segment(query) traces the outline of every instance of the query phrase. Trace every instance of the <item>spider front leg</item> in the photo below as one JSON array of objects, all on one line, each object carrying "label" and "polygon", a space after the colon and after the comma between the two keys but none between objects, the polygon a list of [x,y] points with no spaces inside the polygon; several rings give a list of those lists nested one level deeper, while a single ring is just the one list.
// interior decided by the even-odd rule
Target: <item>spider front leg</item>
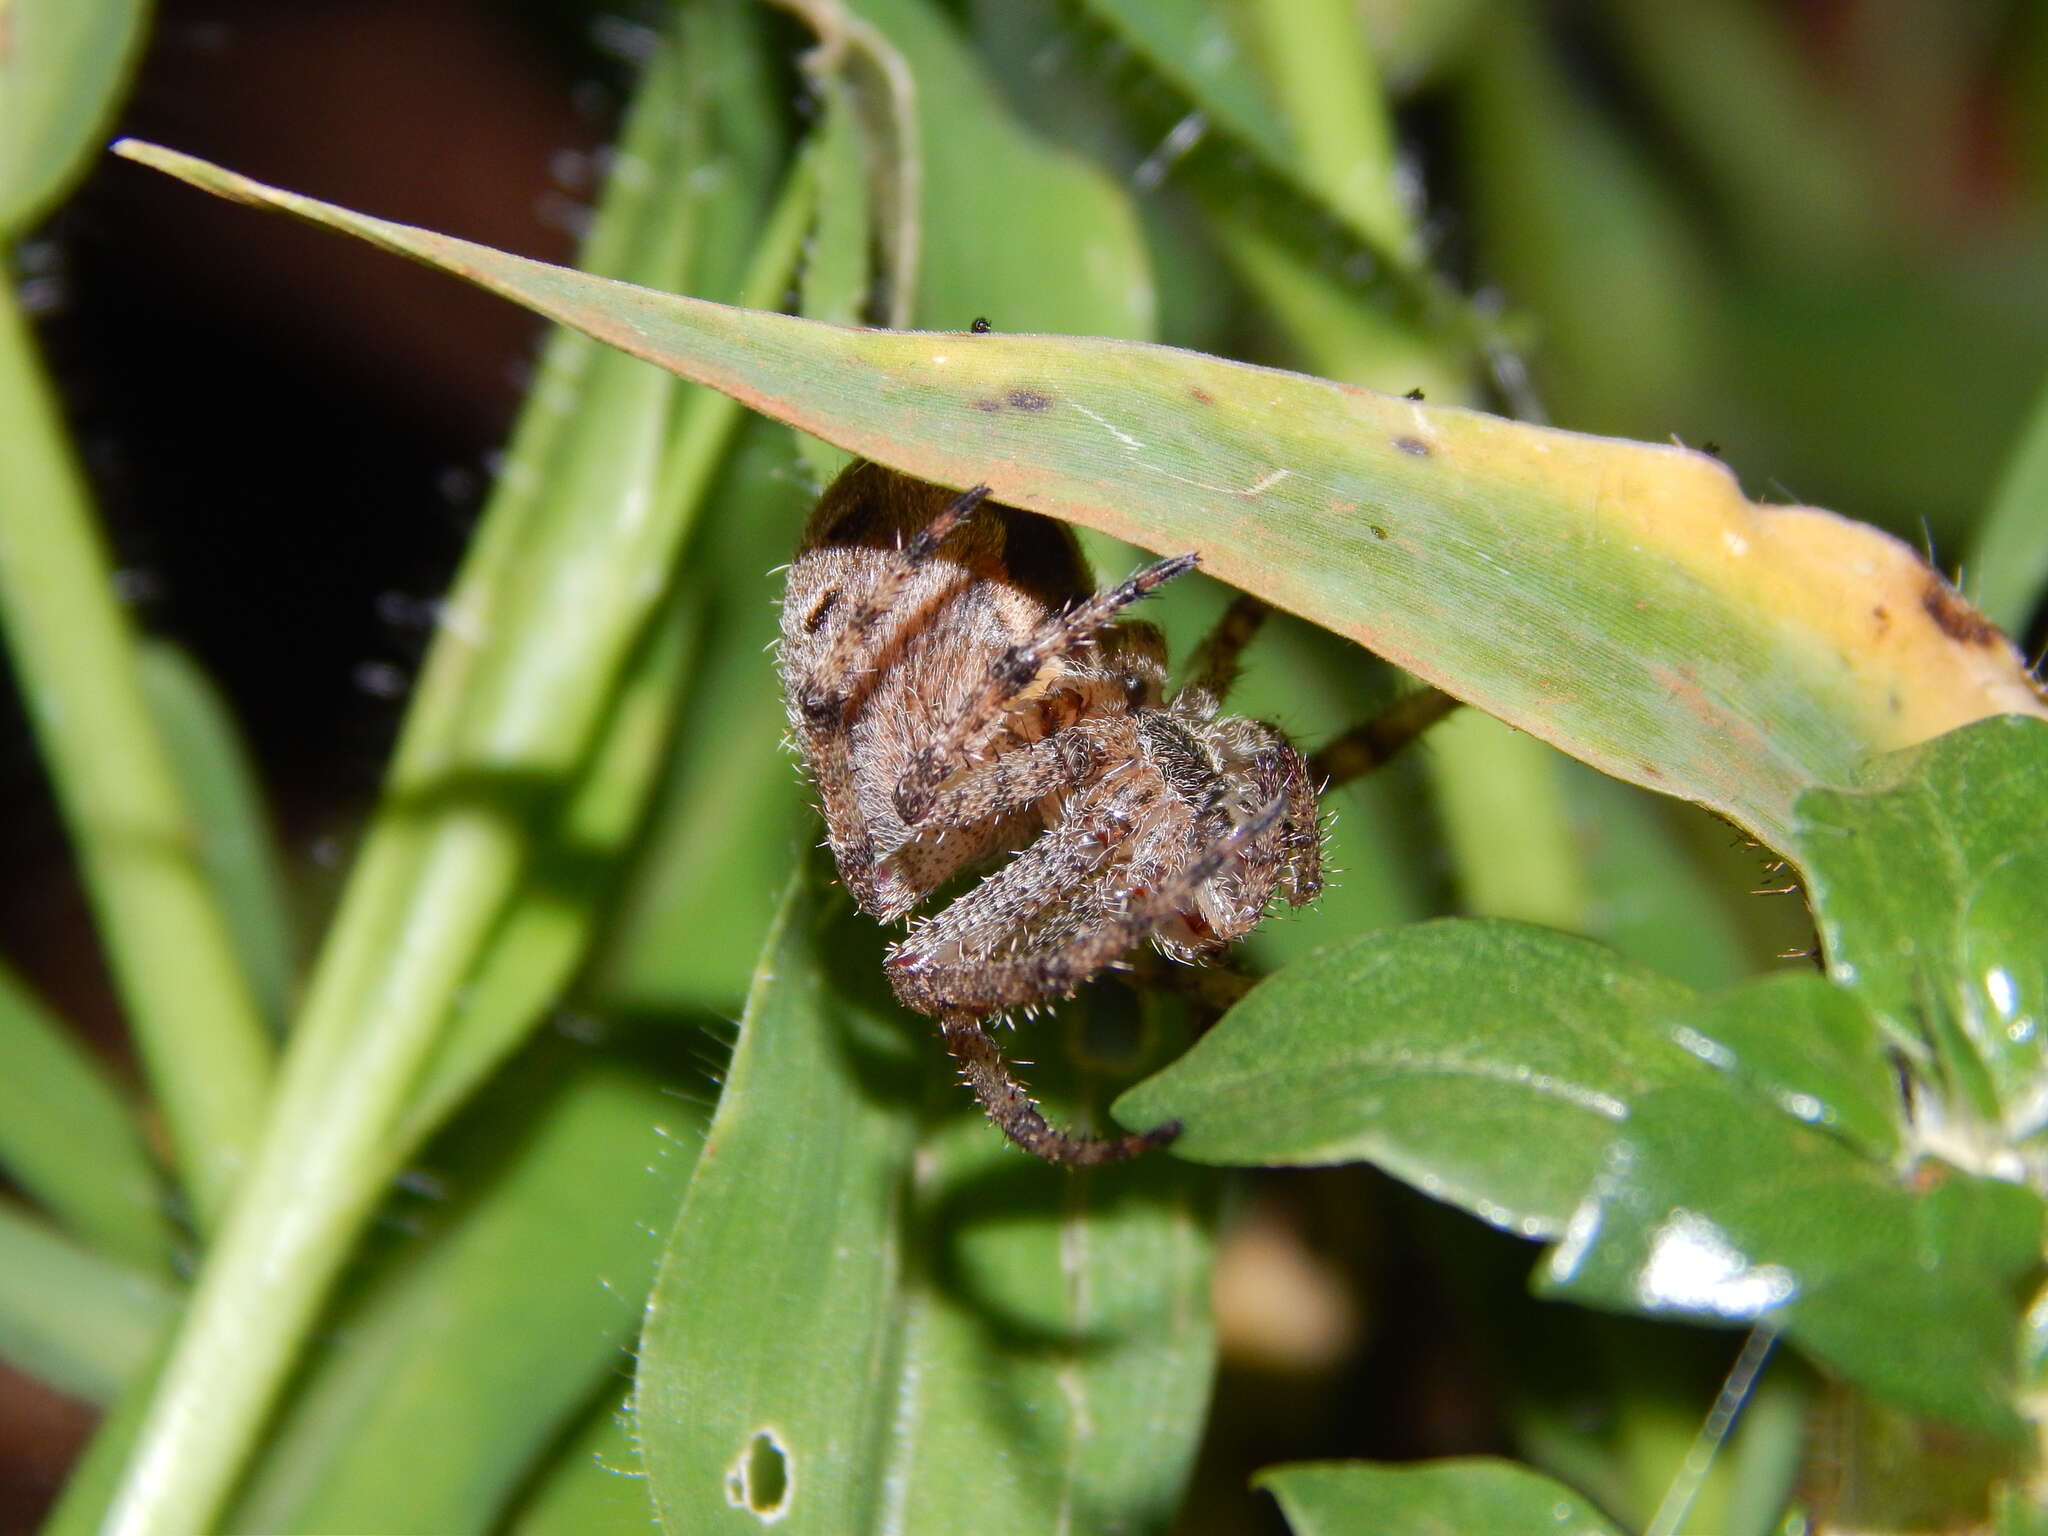
[{"label": "spider front leg", "polygon": [[1250,862],[1285,816],[1284,797],[1207,847],[1158,887],[1126,904],[1108,895],[1128,872],[1134,830],[1156,806],[1125,802],[1115,787],[1098,786],[1099,794],[996,874],[915,931],[891,952],[886,968],[903,1003],[940,1019],[944,1041],[988,1115],[1017,1145],[1049,1161],[1081,1165],[1124,1159],[1173,1138],[1177,1125],[1101,1141],[1052,1128],[1009,1069],[981,1021],[1004,1008],[1031,1005],[1065,996],[1193,906],[1200,887],[1233,860]]},{"label": "spider front leg", "polygon": [[1109,1138],[1081,1137],[1052,1127],[1008,1068],[995,1041],[983,1030],[981,1018],[971,1013],[953,1013],[941,1017],[942,1039],[989,1117],[1016,1145],[1046,1161],[1071,1167],[1092,1166],[1127,1160],[1175,1138],[1182,1128],[1177,1120],[1144,1132]]},{"label": "spider front leg", "polygon": [[1166,582],[1195,568],[1198,556],[1189,554],[1160,561],[1138,572],[1123,583],[1046,620],[1028,639],[1008,649],[991,664],[985,680],[944,734],[921,749],[895,789],[895,807],[905,825],[916,825],[929,815],[946,780],[971,763],[974,754],[1000,726],[1009,708],[1025,693],[1053,660],[1070,653],[1111,623],[1119,612]]},{"label": "spider front leg", "polygon": [[[933,558],[946,538],[988,498],[991,489],[985,484],[970,488],[951,501],[897,551],[869,589],[857,601],[814,671],[812,685],[798,696],[797,703],[805,719],[818,722],[843,720],[854,698],[853,683],[865,675],[871,658],[881,649],[885,621],[892,616],[903,590],[919,569]],[[826,592],[816,611],[802,621],[815,629],[840,596],[836,590]]]}]

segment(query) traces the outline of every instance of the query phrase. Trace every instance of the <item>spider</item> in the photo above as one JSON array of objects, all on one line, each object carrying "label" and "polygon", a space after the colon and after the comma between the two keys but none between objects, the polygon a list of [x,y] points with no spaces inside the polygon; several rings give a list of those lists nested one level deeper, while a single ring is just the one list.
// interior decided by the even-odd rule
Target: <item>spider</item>
[{"label": "spider", "polygon": [[859,907],[886,923],[905,918],[943,882],[1015,854],[891,947],[885,968],[901,1002],[938,1020],[944,1041],[989,1115],[1019,1146],[1049,1161],[1077,1165],[1116,1161],[1171,1139],[1178,1125],[1102,1140],[1054,1129],[1007,1069],[984,1021],[1061,998],[1147,942],[1172,960],[1197,961],[1251,931],[1277,896],[1298,907],[1321,888],[1321,832],[1310,764],[1274,727],[1218,712],[1264,607],[1240,598],[1197,652],[1188,683],[1170,691],[1163,638],[1153,625],[1117,619],[1132,602],[1196,565],[1193,554],[1161,561],[1094,595],[1074,534],[1060,522],[990,501],[985,485],[960,494],[860,461],[832,482],[809,519],[788,576],[778,663],[792,731],[818,793],[839,875]]}]

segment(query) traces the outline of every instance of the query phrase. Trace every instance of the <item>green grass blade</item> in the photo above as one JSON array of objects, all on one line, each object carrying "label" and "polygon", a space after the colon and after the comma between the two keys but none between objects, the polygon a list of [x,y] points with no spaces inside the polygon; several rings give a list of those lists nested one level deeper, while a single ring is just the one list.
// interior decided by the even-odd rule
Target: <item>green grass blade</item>
[{"label": "green grass blade", "polygon": [[[676,442],[676,381],[606,352],[563,364],[570,390],[541,397],[536,412],[569,415],[520,444],[536,457],[508,471],[510,533],[487,532],[450,601],[387,792],[307,991],[273,1126],[250,1182],[209,1261],[107,1520],[109,1530],[171,1532],[206,1525],[236,1478],[319,1305],[390,1173],[395,1141],[421,1076],[548,843],[570,831],[560,820],[599,749],[633,660],[668,596],[668,579],[719,447],[724,400],[694,410]],[[689,223],[704,210],[687,198],[629,200],[628,211],[653,221],[619,246],[638,276],[686,280],[670,263],[690,256]],[[730,58],[700,43],[752,15],[744,6],[722,5],[694,11],[682,69],[655,70],[649,81],[708,100]],[[653,163],[633,162],[635,176],[686,188],[707,140],[686,135]],[[643,98],[640,121],[691,123],[694,108],[672,96]],[[790,179],[775,231],[802,231],[808,182]],[[798,236],[753,255],[786,286]],[[535,1018],[551,998],[531,996],[524,1017]]]},{"label": "green grass blade", "polygon": [[1398,193],[1393,126],[1358,8],[1344,0],[1258,0],[1247,9],[1257,29],[1258,52],[1276,99],[1292,125],[1297,163],[1310,186],[1396,268],[1417,268],[1420,245],[1412,220]]},{"label": "green grass blade", "polygon": [[110,1403],[149,1360],[155,1346],[176,1312],[176,1294],[160,1279],[89,1251],[9,1203],[0,1202],[0,1358],[70,1395],[101,1406]]},{"label": "green grass blade", "polygon": [[1775,843],[1786,839],[1793,797],[1809,785],[1849,783],[1866,756],[1998,711],[2048,713],[2016,654],[1896,539],[1822,511],[1748,503],[1723,465],[1685,450],[1559,432],[1143,344],[1069,337],[862,332],[622,287],[273,191],[170,152],[132,144],[123,150],[237,199],[286,209],[457,272],[837,443],[943,484],[990,483],[999,497],[1162,550],[1197,550],[1212,573],[1362,642],[1428,680],[1613,775],[1704,803]]},{"label": "green grass blade", "polygon": [[2010,450],[2004,475],[1976,527],[1963,569],[1968,592],[1987,617],[2016,635],[2023,632],[2037,608],[2048,595],[2048,387],[2037,398],[2017,444]]},{"label": "green grass blade", "polygon": [[296,951],[291,898],[256,777],[224,700],[195,662],[178,647],[150,640],[138,648],[139,679],[200,832],[199,855],[227,921],[235,948],[267,1021],[281,1030],[295,987]]},{"label": "green grass blade", "polygon": [[708,1140],[665,1257],[641,1354],[638,1425],[656,1503],[670,1531],[751,1530],[771,1514],[791,1533],[902,1530],[1044,1531],[1052,1528],[1162,1530],[1170,1520],[1199,1429],[1212,1352],[1206,1308],[1207,1218],[1199,1174],[1166,1158],[1079,1175],[1024,1160],[979,1117],[948,1073],[926,1025],[890,1003],[879,969],[879,934],[801,875],[767,948]]},{"label": "green grass blade", "polygon": [[204,1225],[217,1219],[259,1132],[269,1087],[269,1044],[255,999],[198,852],[199,832],[143,693],[133,629],[114,593],[111,569],[10,277],[0,276],[0,418],[10,422],[7,451],[0,454],[0,612],[15,670],[76,851],[119,991],[151,1082],[168,1122],[179,1177]]},{"label": "green grass blade", "polygon": [[0,1163],[10,1180],[52,1212],[73,1234],[117,1259],[153,1274],[168,1274],[173,1243],[162,1187],[134,1113],[107,1072],[11,971],[0,966]]},{"label": "green grass blade", "polygon": [[0,149],[0,251],[29,228],[88,166],[142,45],[149,9],[144,0],[10,0],[0,11]]}]

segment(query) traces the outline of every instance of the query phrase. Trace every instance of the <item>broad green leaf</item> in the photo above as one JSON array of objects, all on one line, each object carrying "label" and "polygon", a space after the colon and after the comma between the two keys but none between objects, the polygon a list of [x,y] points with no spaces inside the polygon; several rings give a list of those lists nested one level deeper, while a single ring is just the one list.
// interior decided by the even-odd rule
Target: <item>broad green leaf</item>
[{"label": "broad green leaf", "polygon": [[2009,1433],[2018,1427],[2010,1399],[2019,1324],[2017,1286],[2039,1261],[2044,1207],[2037,1196],[2019,1187],[1926,1163],[1921,1193],[1900,1186],[1892,1173],[1828,1136],[1754,1101],[1688,1086],[1645,1093],[1616,1132],[1601,1177],[1546,1263],[1545,1291],[1583,1304],[1725,1324],[1764,1324],[1780,1330],[1853,1382],[1906,1409],[1980,1432]]},{"label": "broad green leaf", "polygon": [[83,1401],[105,1407],[146,1365],[175,1314],[178,1296],[161,1276],[146,1273],[89,1250],[8,1202],[0,1202],[0,1359]]},{"label": "broad green leaf", "polygon": [[1749,504],[1717,461],[1669,447],[1588,438],[1143,344],[1089,338],[856,331],[608,283],[278,192],[171,152],[129,142],[122,151],[241,201],[286,209],[468,277],[838,444],[942,484],[989,483],[1003,500],[1083,523],[1154,549],[1197,550],[1213,574],[1360,641],[1428,680],[1615,775],[1707,804],[1775,843],[1789,837],[1791,800],[1804,787],[1847,784],[1867,755],[2000,710],[2048,714],[2017,655],[1896,539],[1821,511]]},{"label": "broad green leaf", "polygon": [[290,895],[257,778],[226,702],[193,659],[173,645],[152,639],[138,647],[138,676],[199,829],[199,856],[218,895],[240,961],[272,1029],[281,1030],[293,998],[297,958]]},{"label": "broad green leaf", "polygon": [[0,1164],[9,1180],[49,1209],[74,1234],[110,1256],[154,1274],[169,1271],[173,1239],[163,1190],[135,1114],[107,1072],[10,970],[0,967]]},{"label": "broad green leaf", "polygon": [[1481,1457],[1399,1466],[1352,1462],[1308,1463],[1271,1468],[1258,1474],[1253,1483],[1276,1496],[1295,1536],[1475,1536],[1483,1531],[1541,1536],[1622,1536],[1591,1504],[1565,1486],[1518,1464]]},{"label": "broad green leaf", "polygon": [[0,250],[24,233],[86,169],[145,37],[149,9],[144,0],[8,0],[0,6]]},{"label": "broad green leaf", "polygon": [[1896,787],[1863,793],[1815,793],[1801,799],[1795,852],[1810,890],[1831,978],[1855,990],[1908,1051],[1932,1044],[1959,1095],[1949,1112],[1986,1122],[1991,1140],[1975,1150],[1986,1157],[2048,1129],[2048,1105],[2039,1089],[2048,1063],[2048,963],[2042,940],[2042,914],[2048,911],[2048,724],[2003,718],[1942,738],[1885,767]]},{"label": "broad green leaf", "polygon": [[591,1048],[555,1039],[494,1083],[493,1101],[456,1128],[453,1163],[435,1175],[452,1204],[413,1215],[424,1231],[382,1258],[335,1317],[329,1343],[316,1351],[227,1527],[232,1530],[316,1532],[487,1530],[539,1458],[579,1415],[595,1389],[625,1369],[659,1248],[658,1232],[679,1198],[703,1131],[705,1111],[676,1090],[698,1079],[675,1041],[664,1051]]},{"label": "broad green leaf", "polygon": [[1296,962],[1258,986],[1180,1060],[1119,1099],[1114,1112],[1128,1126],[1183,1122],[1174,1154],[1202,1162],[1316,1164],[1368,1159],[1422,1190],[1526,1237],[1560,1234],[1601,1167],[1602,1154],[1642,1090],[1696,1070],[1654,1027],[1654,1015],[1684,1006],[1690,991],[1594,943],[1521,923],[1477,919],[1444,921],[1365,935]]},{"label": "broad green leaf", "polygon": [[1769,978],[1700,1000],[1671,1021],[1672,1038],[1679,1046],[1758,1093],[1801,1122],[1832,1132],[1873,1160],[1886,1162],[1900,1152],[1902,1105],[1896,1072],[1881,1030],[1856,993],[1808,972]]},{"label": "broad green leaf", "polygon": [[969,1105],[925,1022],[886,1001],[877,930],[800,874],[764,958],[708,1139],[663,1262],[641,1351],[637,1426],[657,1505],[669,1531],[751,1530],[770,1520],[793,1533],[883,1530],[1006,1532],[1167,1528],[1198,1436],[1213,1350],[1204,1295],[1209,1245],[1194,1174],[1163,1157],[1077,1175],[1018,1155]]}]

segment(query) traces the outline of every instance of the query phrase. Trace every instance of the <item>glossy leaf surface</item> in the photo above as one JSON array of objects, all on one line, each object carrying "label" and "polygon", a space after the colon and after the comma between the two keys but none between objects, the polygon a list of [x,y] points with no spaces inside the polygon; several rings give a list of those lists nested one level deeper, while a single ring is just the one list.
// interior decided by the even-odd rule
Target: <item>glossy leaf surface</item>
[{"label": "glossy leaf surface", "polygon": [[1645,1094],[1615,1136],[1601,1179],[1546,1264],[1547,1290],[1585,1304],[1727,1324],[1770,1323],[1855,1382],[1905,1408],[1979,1431],[2008,1432],[2018,1425],[2010,1402],[2021,1279],[2039,1262],[2043,1203],[2025,1189],[1928,1164],[1921,1190],[1902,1188],[1888,1169],[1757,1101],[1689,1087]]},{"label": "glossy leaf surface", "polygon": [[1364,935],[1302,959],[1260,985],[1179,1061],[1119,1100],[1115,1111],[1126,1126],[1183,1121],[1176,1156],[1222,1163],[1327,1163],[1369,1159],[1423,1190],[1527,1236],[1558,1235],[1600,1167],[1603,1150],[1640,1091],[1696,1070],[1655,1028],[1654,1015],[1685,1006],[1690,991],[1596,944],[1530,925],[1494,920],[1453,920]]},{"label": "glossy leaf surface", "polygon": [[1885,766],[1897,787],[1866,793],[1814,793],[1801,801],[1797,853],[1812,895],[1830,976],[1857,991],[1909,1052],[1932,1047],[1958,1093],[1955,1112],[1976,1112],[2014,1142],[2038,1134],[2048,1121],[2048,949],[2043,942],[2043,914],[2048,912],[2048,724],[2000,718],[1945,737]]}]

